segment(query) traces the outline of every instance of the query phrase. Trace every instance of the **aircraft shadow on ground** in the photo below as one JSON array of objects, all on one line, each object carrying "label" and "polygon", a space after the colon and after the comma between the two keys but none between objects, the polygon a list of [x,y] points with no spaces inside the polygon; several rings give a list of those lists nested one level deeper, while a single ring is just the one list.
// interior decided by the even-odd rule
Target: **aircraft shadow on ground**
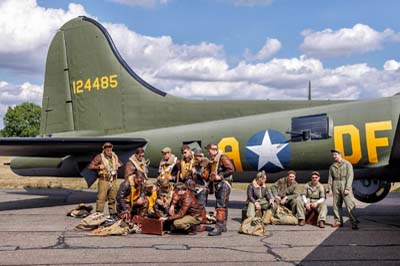
[{"label": "aircraft shadow on ground", "polygon": [[[400,247],[400,210],[392,204],[394,198],[389,197],[379,203],[370,205],[362,209],[357,209],[357,215],[360,221],[359,230],[352,230],[350,220],[345,222],[343,227],[339,228],[333,232],[325,239],[309,254],[298,264],[301,265],[365,265],[365,261],[370,265],[397,265],[399,258],[398,251]],[[343,214],[345,218],[349,216],[343,205]],[[332,209],[330,206],[328,216],[333,217]],[[322,230],[326,230],[315,227],[315,231]],[[331,223],[325,226],[330,227]]]},{"label": "aircraft shadow on ground", "polygon": [[39,196],[42,197],[16,200],[10,201],[0,202],[0,211],[26,209],[47,207],[60,206],[83,203],[92,203],[96,201],[96,197],[97,193],[95,192],[81,190],[63,189],[51,189],[25,188],[24,187],[25,191],[11,191],[6,194],[20,195]]}]

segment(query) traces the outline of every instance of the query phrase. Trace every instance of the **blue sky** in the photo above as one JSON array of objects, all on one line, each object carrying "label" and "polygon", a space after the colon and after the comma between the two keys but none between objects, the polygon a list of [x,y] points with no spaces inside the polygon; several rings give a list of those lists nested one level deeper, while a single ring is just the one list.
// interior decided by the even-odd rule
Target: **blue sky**
[{"label": "blue sky", "polygon": [[389,96],[400,91],[400,30],[400,1],[340,1],[238,0],[96,0],[77,1],[15,0],[0,0],[0,35],[3,39],[0,43],[0,117],[1,121],[7,108],[28,100],[41,103],[47,49],[56,30],[72,17],[85,15],[96,19],[108,29],[118,49],[133,69],[151,84],[169,93],[191,98],[297,99],[306,97],[308,80],[312,80],[314,98],[328,99],[353,99]]}]

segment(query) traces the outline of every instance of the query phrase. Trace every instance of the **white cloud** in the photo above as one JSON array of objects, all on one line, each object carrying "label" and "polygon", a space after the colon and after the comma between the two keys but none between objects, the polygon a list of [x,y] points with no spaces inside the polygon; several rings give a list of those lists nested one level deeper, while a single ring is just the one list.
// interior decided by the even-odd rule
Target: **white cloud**
[{"label": "white cloud", "polygon": [[390,29],[385,29],[384,31],[380,32],[373,29],[367,25],[361,24],[357,24],[350,28],[343,28],[336,31],[329,29],[315,32],[310,30],[303,31],[304,40],[301,47],[305,54],[311,56],[321,58],[328,57],[347,56],[356,53],[364,53],[382,49],[384,42],[391,41],[400,41],[400,34]]},{"label": "white cloud", "polygon": [[[326,99],[350,99],[389,96],[400,91],[400,62],[395,60],[387,60],[381,70],[371,67],[364,63],[342,66],[334,68],[325,68],[320,59],[306,55],[290,58],[277,58],[265,60],[279,50],[281,43],[275,39],[267,39],[264,46],[254,56],[249,50],[247,61],[242,61],[234,65],[229,64],[223,46],[215,43],[203,42],[196,44],[178,44],[169,36],[147,36],[136,32],[121,24],[102,23],[109,31],[119,51],[135,72],[152,85],[171,94],[190,98],[271,99],[306,99],[308,80],[312,80],[313,98]],[[70,18],[86,13],[83,6],[71,4],[67,10],[45,9],[39,6],[33,1],[0,1],[0,12],[7,15],[8,19],[0,18],[0,35],[5,36],[0,43],[0,68],[5,68],[34,73],[44,76],[44,63],[48,47],[57,29]],[[4,114],[7,106],[12,106],[28,100],[41,104],[42,87],[28,82],[17,85],[0,76],[0,116]],[[360,24],[365,32],[371,32],[363,43],[369,47],[380,47],[385,39],[395,41],[398,35],[390,31],[377,32],[366,26]],[[350,40],[349,34],[339,34],[340,30],[329,34],[305,33],[305,41],[309,37],[320,41],[321,45],[316,47],[322,47],[332,35],[341,40]],[[356,51],[351,42],[347,51]],[[331,48],[328,53],[334,54],[334,43]],[[31,24],[36,25],[40,29],[30,28]],[[356,43],[362,40],[355,34]]]},{"label": "white cloud", "polygon": [[170,1],[168,0],[110,0],[113,2],[125,5],[132,6],[151,7],[153,7],[159,4],[163,4],[164,5],[168,3]]},{"label": "white cloud", "polygon": [[399,70],[400,68],[400,62],[393,60],[389,60],[385,62],[384,66],[384,70],[389,70],[387,71],[394,70]]},{"label": "white cloud", "polygon": [[280,41],[276,39],[267,38],[267,39],[264,45],[257,53],[258,54],[253,55],[249,49],[246,49],[245,52],[244,57],[249,61],[256,61],[254,60],[260,61],[270,57],[276,53],[280,50],[282,45]]},{"label": "white cloud", "polygon": [[70,3],[67,11],[60,9],[46,9],[37,5],[36,0],[23,0],[19,1],[11,0],[0,1],[0,32],[1,36],[0,49],[0,67],[12,70],[18,72],[28,72],[43,73],[47,50],[54,35],[59,28],[67,21],[75,17],[82,15],[88,15],[82,5]]},{"label": "white cloud", "polygon": [[23,102],[32,102],[41,105],[42,99],[43,90],[43,86],[39,85],[32,84],[28,82],[21,84],[11,84],[5,81],[0,81],[0,128],[4,127],[3,126],[3,118],[6,112],[8,107],[17,105]]},{"label": "white cloud", "polygon": [[244,6],[248,7],[261,6],[265,6],[269,5],[274,1],[272,0],[231,0],[235,6]]}]

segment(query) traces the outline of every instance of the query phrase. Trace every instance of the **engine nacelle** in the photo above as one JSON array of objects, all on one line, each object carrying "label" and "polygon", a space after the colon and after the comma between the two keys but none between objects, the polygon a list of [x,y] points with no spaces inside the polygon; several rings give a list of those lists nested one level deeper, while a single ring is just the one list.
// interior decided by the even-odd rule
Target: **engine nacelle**
[{"label": "engine nacelle", "polygon": [[386,197],[389,192],[391,187],[391,183],[389,181],[380,179],[358,179],[353,182],[353,193],[356,199],[363,202],[368,203],[374,203],[379,201]]}]

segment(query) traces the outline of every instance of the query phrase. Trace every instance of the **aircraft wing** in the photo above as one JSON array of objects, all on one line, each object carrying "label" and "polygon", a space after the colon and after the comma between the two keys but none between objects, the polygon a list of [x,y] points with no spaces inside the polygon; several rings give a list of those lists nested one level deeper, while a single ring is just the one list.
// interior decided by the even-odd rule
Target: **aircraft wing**
[{"label": "aircraft wing", "polygon": [[63,157],[69,155],[94,154],[100,152],[103,143],[110,142],[114,145],[113,150],[117,152],[133,151],[138,147],[142,147],[148,143],[144,138],[126,138],[104,137],[99,138],[89,137],[75,137],[77,138],[67,137],[63,138],[59,137],[50,137],[44,138],[39,137],[35,138],[0,138],[0,156],[10,156],[55,157]]}]

